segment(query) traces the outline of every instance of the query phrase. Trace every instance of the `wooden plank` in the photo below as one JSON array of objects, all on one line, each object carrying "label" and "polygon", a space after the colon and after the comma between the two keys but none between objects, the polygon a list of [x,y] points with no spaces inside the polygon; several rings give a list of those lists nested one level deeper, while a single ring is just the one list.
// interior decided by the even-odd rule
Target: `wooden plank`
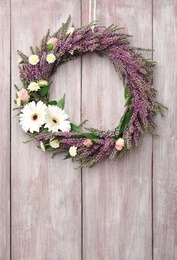
[{"label": "wooden plank", "polygon": [[[116,259],[133,260],[152,259],[152,212],[151,208],[152,204],[151,195],[152,139],[149,135],[143,138],[141,147],[135,148],[123,158],[115,162],[105,161],[95,166],[91,169],[83,170],[83,259]],[[82,80],[83,91],[82,89],[83,96],[82,115],[83,119],[88,118],[90,126],[101,129],[113,129],[118,123],[123,111],[123,91],[122,84],[112,66],[106,58],[102,59],[93,55],[89,55],[83,58]],[[129,34],[135,35],[131,42],[135,46],[151,48],[152,38],[152,5],[151,1],[140,0],[136,1],[114,1],[98,0],[92,2],[91,8],[96,1],[96,18],[102,24],[108,26],[114,22],[120,26],[124,26]],[[82,17],[84,25],[89,22],[89,2],[84,0]],[[90,16],[93,17],[93,10]]]},{"label": "wooden plank", "polygon": [[[71,161],[62,161],[63,156],[59,156],[51,160],[50,155],[44,153],[36,147],[34,143],[25,145],[21,142],[27,139],[25,135],[20,128],[17,118],[13,120],[12,137],[12,259],[51,259],[74,259],[80,259],[81,251],[81,178],[80,171],[75,171]],[[80,0],[69,1],[47,0],[32,1],[12,0],[12,82],[20,85],[16,63],[18,58],[16,51],[17,48],[29,56],[29,47],[39,45],[42,38],[46,33],[49,27],[53,33],[57,30],[61,23],[66,21],[70,13],[73,21],[78,27],[80,24]],[[74,122],[80,122],[80,58],[62,66],[56,74],[53,83],[55,89],[51,90],[51,96],[60,99],[65,91],[67,97],[66,111],[70,114],[70,119]]]},{"label": "wooden plank", "polygon": [[0,111],[1,125],[1,129],[0,142],[1,146],[0,153],[0,211],[0,259],[10,259],[10,0],[0,1],[0,29],[2,37],[1,38],[1,44],[0,53],[1,61],[0,65],[1,77],[1,88],[0,93],[1,107]]},{"label": "wooden plank", "polygon": [[177,224],[176,226],[177,218],[177,180],[176,176],[177,172],[177,130],[176,132],[177,125],[176,121],[177,113],[177,76],[176,65],[177,55],[176,51],[177,41],[177,37],[176,33],[177,27],[177,4],[176,0],[166,1],[154,0],[154,22],[153,39],[155,52],[154,53],[154,59],[158,62],[155,78],[155,84],[159,92],[159,98],[161,102],[168,106],[168,113],[165,113],[165,118],[158,117],[159,132],[160,137],[154,140],[153,167],[154,174],[153,189],[154,204],[153,208],[154,214],[153,213],[154,225],[154,260],[163,259],[177,259]]}]

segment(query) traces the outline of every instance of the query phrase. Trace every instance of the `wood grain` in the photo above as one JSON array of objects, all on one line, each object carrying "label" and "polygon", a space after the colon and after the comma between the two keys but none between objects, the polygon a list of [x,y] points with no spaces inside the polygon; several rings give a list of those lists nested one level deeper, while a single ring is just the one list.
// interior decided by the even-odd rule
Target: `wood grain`
[{"label": "wood grain", "polygon": [[153,39],[155,52],[154,53],[154,58],[158,63],[158,68],[155,75],[155,84],[159,92],[159,98],[161,102],[168,106],[168,112],[165,113],[165,118],[158,117],[157,122],[159,126],[158,131],[160,135],[160,138],[154,139],[153,160],[154,185],[153,189],[154,207],[154,212],[153,216],[154,224],[154,260],[163,259],[169,259],[170,260],[177,259],[177,177],[177,130],[176,132],[177,125],[176,121],[177,115],[177,76],[176,65],[177,55],[176,51],[177,41],[177,4],[176,0],[166,1],[155,0],[154,3],[154,22]]},{"label": "wood grain", "polygon": [[[26,259],[35,260],[55,260],[59,259],[63,260],[76,259],[80,259],[81,251],[81,178],[80,171],[75,171],[71,161],[63,161],[61,156],[51,159],[49,154],[46,154],[39,150],[33,142],[25,146],[22,141],[26,140],[26,136],[20,128],[16,119],[14,118],[12,128],[12,259],[24,260]],[[61,26],[61,23],[67,20],[69,14],[71,14],[74,23],[80,26],[80,1],[78,0],[68,2],[55,0],[47,1],[33,1],[12,0],[12,81],[19,85],[18,72],[16,63],[18,58],[15,49],[19,49],[29,56],[29,47],[39,45],[42,38],[46,33],[49,27],[53,33]],[[80,60],[78,59],[62,66],[56,74],[53,83],[53,89],[50,94],[56,98],[61,98],[66,91],[67,103],[66,110],[69,114],[73,122],[80,122]]]},{"label": "wood grain", "polygon": [[0,55],[1,59],[0,68],[1,77],[0,92],[1,107],[0,112],[1,123],[0,146],[0,259],[10,259],[10,1],[8,0],[6,1],[0,1],[0,24],[1,38],[1,42]]},{"label": "wood grain", "polygon": [[[177,56],[176,52],[177,40],[177,4],[175,0],[162,1],[158,0],[139,0],[135,1],[127,0],[74,0],[70,1],[48,0],[33,0],[29,1],[17,0],[0,0],[0,26],[1,36],[0,61],[1,83],[0,96],[1,100],[0,175],[0,260],[122,260],[177,260],[177,181],[176,177],[177,167],[177,133],[176,129],[177,105],[177,79],[176,64]],[[16,52],[17,48],[29,56],[29,46],[38,45],[49,27],[53,33],[66,19],[70,13],[76,27],[80,26],[82,17],[82,24],[87,25],[90,17],[95,17],[104,25],[109,25],[114,22],[126,28],[125,32],[132,34],[131,45],[156,49],[153,55],[158,64],[155,71],[154,84],[159,92],[158,99],[169,107],[164,118],[157,116],[156,121],[158,125],[159,138],[152,138],[148,135],[143,138],[141,147],[135,148],[123,158],[115,162],[107,161],[102,162],[90,169],[79,170],[75,171],[74,166],[70,161],[63,161],[61,155],[51,160],[49,154],[44,153],[38,149],[34,143],[25,145],[21,142],[27,139],[20,127],[15,112],[10,112],[15,94],[14,83],[21,87],[19,79],[17,63],[18,57]],[[101,58],[93,54],[89,54],[82,58],[62,65],[54,76],[51,97],[58,99],[66,92],[66,109],[72,122],[80,124],[80,119],[89,119],[87,125],[104,129],[112,129],[117,125],[122,114],[124,101],[122,83],[110,62],[105,58]],[[10,204],[11,206],[11,225],[10,222]],[[10,183],[11,185],[11,203],[10,200]],[[11,249],[10,246],[10,231],[11,233]],[[9,75],[11,66],[12,76]],[[12,84],[12,96],[10,88]]]},{"label": "wood grain", "polygon": [[[93,169],[83,170],[83,260],[92,259],[131,260],[152,259],[152,227],[151,210],[152,204],[151,195],[152,139],[150,136],[146,136],[143,140],[141,148],[136,148],[123,158],[115,162],[105,161],[96,165]],[[89,119],[89,125],[103,129],[113,129],[118,123],[123,111],[123,90],[122,83],[119,79],[112,65],[106,58],[102,59],[93,55],[89,55],[83,58],[82,75],[83,75],[82,86],[83,99],[82,110],[82,117]],[[135,35],[131,43],[137,46],[143,46],[151,48],[152,38],[152,6],[151,1],[139,0],[135,2],[129,1],[116,1],[96,0],[96,19],[100,21],[100,24],[109,25],[114,22],[120,26],[127,27],[126,32]],[[83,10],[82,15],[84,24],[88,24],[88,1],[83,1]]]}]

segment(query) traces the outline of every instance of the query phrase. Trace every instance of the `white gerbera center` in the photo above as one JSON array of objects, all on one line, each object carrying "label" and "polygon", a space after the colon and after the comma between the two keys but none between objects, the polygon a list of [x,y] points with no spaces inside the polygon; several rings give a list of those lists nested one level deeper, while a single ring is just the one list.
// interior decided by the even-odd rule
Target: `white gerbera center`
[{"label": "white gerbera center", "polygon": [[52,121],[55,125],[59,125],[60,124],[60,120],[56,117],[54,116],[50,119],[52,119]]}]

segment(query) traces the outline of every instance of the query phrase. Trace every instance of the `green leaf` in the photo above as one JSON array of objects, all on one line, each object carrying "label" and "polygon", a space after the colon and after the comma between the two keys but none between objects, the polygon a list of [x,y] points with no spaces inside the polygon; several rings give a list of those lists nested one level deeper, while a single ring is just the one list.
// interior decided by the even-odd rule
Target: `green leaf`
[{"label": "green leaf", "polygon": [[57,106],[62,109],[64,108],[65,104],[65,93],[64,96],[57,102]]},{"label": "green leaf", "polygon": [[131,94],[126,100],[124,107],[125,107],[131,104],[132,96]]},{"label": "green leaf", "polygon": [[47,45],[47,47],[48,51],[49,51],[53,49],[53,44],[51,43]]},{"label": "green leaf", "polygon": [[82,131],[82,129],[78,126],[72,123],[71,124],[71,130],[75,132],[81,133]]},{"label": "green leaf", "polygon": [[51,101],[47,104],[52,105],[57,105],[57,101],[53,100],[54,101]]},{"label": "green leaf", "polygon": [[47,95],[52,83],[48,84],[50,85],[44,87],[39,90],[39,93],[41,97],[45,97],[43,96]]},{"label": "green leaf", "polygon": [[126,85],[124,89],[124,98],[126,99],[127,98],[128,90],[128,86]]},{"label": "green leaf", "polygon": [[84,136],[89,139],[93,140],[93,139],[97,138],[95,134],[91,133],[82,133],[83,135]]},{"label": "green leaf", "polygon": [[68,153],[64,158],[63,160],[65,160],[73,157]]},{"label": "green leaf", "polygon": [[119,135],[125,130],[129,123],[132,115],[133,113],[133,108],[131,108],[125,115],[122,121],[119,131]]}]

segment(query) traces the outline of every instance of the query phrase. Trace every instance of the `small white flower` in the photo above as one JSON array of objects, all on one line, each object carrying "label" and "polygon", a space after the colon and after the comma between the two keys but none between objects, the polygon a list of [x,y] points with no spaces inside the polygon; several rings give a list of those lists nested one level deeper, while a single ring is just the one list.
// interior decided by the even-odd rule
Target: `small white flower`
[{"label": "small white flower", "polygon": [[53,54],[48,54],[46,58],[46,61],[49,63],[54,63],[56,59],[55,55]]},{"label": "small white flower", "polygon": [[66,34],[68,35],[72,35],[74,31],[74,27],[70,27],[67,31]]},{"label": "small white flower", "polygon": [[23,61],[22,58],[20,58],[17,60],[17,64],[19,64]]},{"label": "small white flower", "polygon": [[54,132],[58,132],[58,130],[61,130],[63,132],[68,132],[71,128],[70,122],[67,120],[69,117],[64,110],[63,110],[57,106],[48,105],[46,112],[47,110],[46,121],[45,128],[48,128],[48,130]]},{"label": "small white flower", "polygon": [[69,154],[73,157],[75,157],[77,154],[77,147],[73,146],[72,145],[69,149]]},{"label": "small white flower", "polygon": [[45,123],[46,111],[46,105],[41,101],[40,101],[36,103],[33,101],[23,106],[25,107],[21,110],[20,119],[20,124],[25,132],[30,131],[32,134],[34,131],[39,132],[40,127]]},{"label": "small white flower", "polygon": [[29,86],[28,84],[28,89],[31,91],[38,91],[40,89],[40,85],[39,87],[38,83],[34,82],[31,82]]},{"label": "small white flower", "polygon": [[39,61],[39,57],[36,55],[31,55],[28,60],[29,60],[29,63],[33,65],[36,65]]},{"label": "small white flower", "polygon": [[19,108],[21,105],[21,99],[19,97],[16,99],[16,103]]},{"label": "small white flower", "polygon": [[40,148],[43,149],[41,150],[45,152],[45,146],[43,142],[41,140],[40,142]]},{"label": "small white flower", "polygon": [[54,139],[50,141],[50,146],[53,148],[58,148],[59,147],[59,143],[58,139]]}]

